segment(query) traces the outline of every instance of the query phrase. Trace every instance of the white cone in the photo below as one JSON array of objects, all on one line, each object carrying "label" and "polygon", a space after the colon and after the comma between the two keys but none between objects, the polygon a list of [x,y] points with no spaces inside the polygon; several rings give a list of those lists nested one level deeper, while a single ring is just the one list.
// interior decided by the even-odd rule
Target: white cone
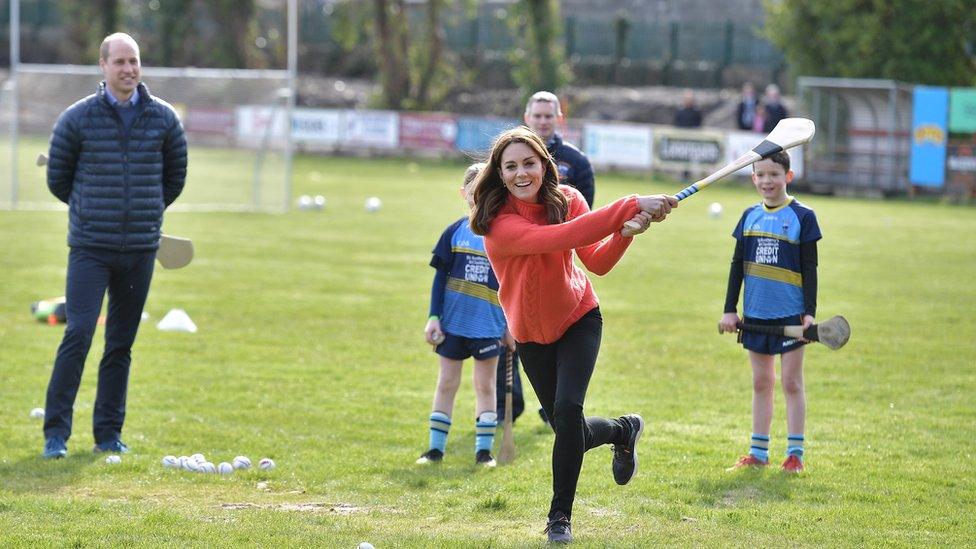
[{"label": "white cone", "polygon": [[180,309],[171,309],[157,324],[158,330],[195,333],[197,332],[197,327],[184,310]]}]

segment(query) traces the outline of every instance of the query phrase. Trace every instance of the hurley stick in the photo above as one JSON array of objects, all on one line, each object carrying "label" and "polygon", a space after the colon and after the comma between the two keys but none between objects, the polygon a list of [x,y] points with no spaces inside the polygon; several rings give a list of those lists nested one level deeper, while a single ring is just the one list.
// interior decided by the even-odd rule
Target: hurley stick
[{"label": "hurley stick", "polygon": [[822,343],[833,350],[843,347],[849,340],[851,333],[850,323],[842,316],[836,316],[824,322],[813,325],[805,329],[801,326],[775,326],[737,323],[737,327],[741,330],[793,338],[801,338]]},{"label": "hurley stick", "polygon": [[513,418],[514,414],[513,405],[513,351],[510,349],[506,349],[506,358],[505,365],[506,369],[505,400],[505,417],[503,423],[503,431],[501,447],[498,459],[499,463],[509,463],[513,461],[515,457],[515,448],[513,430]]}]

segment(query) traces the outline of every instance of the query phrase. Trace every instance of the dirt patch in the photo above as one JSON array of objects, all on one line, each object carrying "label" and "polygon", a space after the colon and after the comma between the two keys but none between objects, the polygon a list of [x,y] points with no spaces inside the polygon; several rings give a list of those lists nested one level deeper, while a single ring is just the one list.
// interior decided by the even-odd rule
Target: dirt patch
[{"label": "dirt patch", "polygon": [[756,486],[745,486],[740,488],[736,488],[725,492],[717,503],[718,507],[734,507],[739,505],[744,502],[753,502],[758,501],[763,497],[761,492]]},{"label": "dirt patch", "polygon": [[223,509],[233,510],[256,509],[266,509],[282,511],[290,511],[320,513],[332,513],[340,515],[348,515],[370,511],[368,508],[355,506],[351,504],[345,503],[312,502],[294,503],[266,504],[259,504],[243,502],[241,503],[223,503],[219,506]]}]

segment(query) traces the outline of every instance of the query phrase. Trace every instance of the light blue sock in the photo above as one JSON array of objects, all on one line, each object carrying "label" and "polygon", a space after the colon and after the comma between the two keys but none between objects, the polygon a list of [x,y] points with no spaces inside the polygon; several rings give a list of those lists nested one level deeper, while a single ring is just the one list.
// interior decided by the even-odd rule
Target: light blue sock
[{"label": "light blue sock", "polygon": [[787,455],[796,455],[802,462],[804,455],[804,435],[802,434],[788,434],[788,438]]},{"label": "light blue sock", "polygon": [[494,437],[497,426],[497,414],[494,412],[484,412],[476,419],[476,442],[475,451],[486,450],[491,451],[493,444]]},{"label": "light blue sock", "polygon": [[762,434],[752,433],[751,438],[750,455],[751,455],[764,462],[769,462],[769,443],[770,439],[768,434]]},{"label": "light blue sock", "polygon": [[449,416],[441,412],[436,411],[431,413],[429,420],[430,438],[430,449],[436,449],[444,453],[446,448],[447,437],[451,426],[451,421]]}]

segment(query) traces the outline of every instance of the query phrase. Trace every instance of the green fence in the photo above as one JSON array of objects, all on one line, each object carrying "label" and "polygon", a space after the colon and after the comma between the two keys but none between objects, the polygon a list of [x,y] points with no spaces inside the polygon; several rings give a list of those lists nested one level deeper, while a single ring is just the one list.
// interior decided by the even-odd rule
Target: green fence
[{"label": "green fence", "polygon": [[[618,16],[596,14],[592,17],[564,17],[562,40],[567,58],[573,67],[578,83],[599,82],[608,74],[618,74],[614,68],[620,65],[642,69],[629,76],[638,80],[632,82],[610,81],[620,84],[660,84],[712,86],[735,85],[734,79],[725,78],[729,68],[778,74],[785,64],[781,52],[759,34],[757,24],[726,21],[650,22]],[[350,48],[339,45],[338,34],[344,30],[348,33],[348,12],[345,21],[340,23],[338,9],[328,2],[306,1],[300,3],[299,40],[299,65],[302,71],[339,76],[369,77],[375,74],[377,63],[369,31],[371,6],[363,1],[355,13],[360,19],[354,32],[357,44]],[[514,43],[511,7],[482,3],[474,12],[455,6],[441,14],[447,47],[472,66],[488,61],[492,70],[499,69],[497,63],[506,59]],[[62,17],[59,0],[25,0],[21,4],[22,59],[26,62],[71,62],[63,59]],[[248,54],[250,60],[262,60],[263,68],[283,68],[283,33],[270,30],[283,25],[281,10],[257,8],[255,16],[256,31],[269,43],[261,51]],[[165,37],[160,37],[159,12],[134,3],[126,12],[125,26],[148,41],[144,57],[159,64],[158,54]],[[8,1],[0,0],[0,67],[8,64]],[[417,29],[415,36],[422,36],[425,23],[425,6],[408,4],[411,25]],[[203,35],[221,31],[219,23],[198,20],[194,25]],[[199,66],[220,66],[208,63],[206,50],[193,60]],[[682,80],[679,74],[681,70],[699,75],[691,81]]]}]

